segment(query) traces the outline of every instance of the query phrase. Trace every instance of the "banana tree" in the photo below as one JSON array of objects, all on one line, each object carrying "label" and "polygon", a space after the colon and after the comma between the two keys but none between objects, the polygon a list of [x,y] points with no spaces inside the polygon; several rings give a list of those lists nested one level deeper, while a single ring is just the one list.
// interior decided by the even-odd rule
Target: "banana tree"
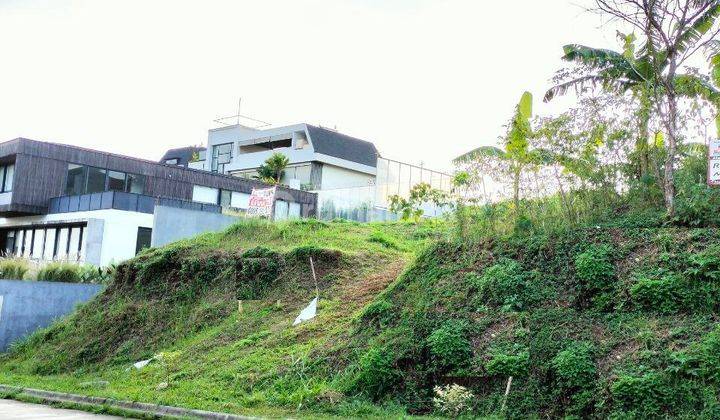
[{"label": "banana tree", "polygon": [[[579,64],[592,72],[554,86],[545,93],[544,101],[548,102],[558,95],[563,95],[570,89],[580,89],[589,85],[600,86],[607,91],[617,93],[632,92],[637,102],[636,114],[638,121],[638,134],[636,140],[635,153],[639,160],[640,177],[647,175],[649,170],[648,141],[650,137],[649,123],[653,114],[651,94],[654,90],[661,89],[656,82],[655,68],[651,63],[652,58],[647,54],[636,56],[634,34],[617,34],[624,44],[622,53],[605,49],[599,49],[576,44],[565,45],[563,60]],[[678,96],[694,99],[699,98],[709,102],[716,108],[716,121],[718,136],[720,136],[720,92],[700,76],[689,74],[675,75],[674,82]],[[720,85],[720,54],[711,58],[714,82]],[[665,64],[659,69],[664,72]]]},{"label": "banana tree", "polygon": [[538,151],[530,149],[529,139],[532,135],[530,120],[532,116],[532,95],[528,92],[524,92],[517,106],[509,127],[508,132],[503,141],[503,149],[492,146],[481,146],[454,159],[454,164],[464,164],[472,162],[478,159],[490,159],[502,162],[506,169],[507,174],[511,180],[513,192],[513,203],[517,212],[520,207],[520,186],[523,169],[532,164],[537,163],[542,159]]}]

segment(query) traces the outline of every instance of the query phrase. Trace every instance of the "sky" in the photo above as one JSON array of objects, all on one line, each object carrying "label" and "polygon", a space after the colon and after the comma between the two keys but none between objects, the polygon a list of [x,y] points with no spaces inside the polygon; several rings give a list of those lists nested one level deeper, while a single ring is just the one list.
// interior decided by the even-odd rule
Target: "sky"
[{"label": "sky", "polygon": [[586,0],[526,0],[504,1],[460,0],[114,0],[0,0],[0,141],[22,137],[73,144],[157,161],[168,148],[205,143],[214,119],[237,113],[238,99],[242,98],[241,113],[277,125],[304,122],[337,128],[341,132],[374,142],[383,156],[448,171],[453,158],[473,148],[496,143],[523,91],[534,93],[536,113],[547,114],[562,109],[572,98],[543,105],[542,97],[555,71],[562,67],[562,46],[570,42],[619,49],[613,26],[603,25],[600,16],[582,10]]}]

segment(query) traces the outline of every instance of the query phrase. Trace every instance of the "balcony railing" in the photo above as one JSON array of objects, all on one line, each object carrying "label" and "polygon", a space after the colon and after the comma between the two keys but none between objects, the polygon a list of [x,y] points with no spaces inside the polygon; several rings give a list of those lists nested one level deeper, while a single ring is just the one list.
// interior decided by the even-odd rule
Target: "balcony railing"
[{"label": "balcony railing", "polygon": [[138,212],[150,214],[154,214],[154,207],[158,205],[177,208],[215,213],[221,213],[221,207],[218,205],[194,202],[170,198],[160,198],[139,194],[116,191],[106,191],[97,193],[56,197],[51,199],[49,205],[49,213],[65,213],[111,209]]}]

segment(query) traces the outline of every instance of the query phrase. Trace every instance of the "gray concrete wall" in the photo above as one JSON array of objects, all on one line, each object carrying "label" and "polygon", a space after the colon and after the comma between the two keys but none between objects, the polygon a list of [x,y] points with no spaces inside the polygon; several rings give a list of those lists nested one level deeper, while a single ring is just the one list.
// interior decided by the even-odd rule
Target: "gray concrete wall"
[{"label": "gray concrete wall", "polygon": [[56,319],[64,316],[72,312],[78,304],[89,300],[101,291],[103,286],[90,284],[78,284],[53,282],[7,280],[0,280],[0,351],[6,351],[11,343],[30,334],[37,329],[48,326]]},{"label": "gray concrete wall", "polygon": [[222,214],[191,210],[162,206],[156,206],[154,215],[152,237],[151,243],[153,247],[162,246],[183,239],[193,237],[206,232],[217,231],[221,231],[233,224],[238,222],[239,218]]}]

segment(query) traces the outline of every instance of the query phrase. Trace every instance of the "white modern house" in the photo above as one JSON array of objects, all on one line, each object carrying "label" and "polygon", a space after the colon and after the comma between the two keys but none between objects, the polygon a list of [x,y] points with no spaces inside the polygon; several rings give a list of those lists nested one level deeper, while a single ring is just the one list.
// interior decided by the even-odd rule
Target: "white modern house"
[{"label": "white modern house", "polygon": [[[331,129],[303,123],[286,126],[269,128],[254,128],[239,124],[230,125],[209,130],[206,151],[199,151],[199,160],[190,163],[188,167],[250,179],[257,177],[257,169],[274,153],[281,153],[289,158],[289,164],[281,181],[285,186],[318,193],[318,215],[323,218],[344,217],[362,221],[395,218],[388,211],[388,197],[395,194],[407,196],[412,187],[421,182],[430,183],[434,188],[449,190],[451,177],[445,173],[381,157],[375,145],[371,142],[347,135]],[[434,215],[439,209],[428,209],[425,214]]]}]

